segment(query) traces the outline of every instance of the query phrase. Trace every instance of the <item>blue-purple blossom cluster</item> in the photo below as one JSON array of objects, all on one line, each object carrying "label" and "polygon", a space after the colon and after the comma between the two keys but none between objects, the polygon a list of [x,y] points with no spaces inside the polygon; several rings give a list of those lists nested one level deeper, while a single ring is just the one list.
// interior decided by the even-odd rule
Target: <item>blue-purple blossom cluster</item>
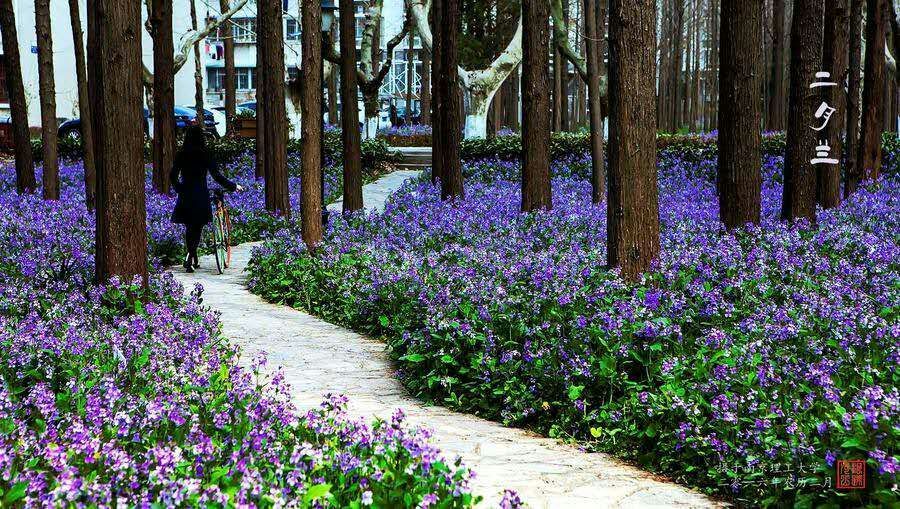
[{"label": "blue-purple blossom cluster", "polygon": [[[113,281],[104,286],[93,285],[93,219],[82,202],[80,165],[63,166],[62,200],[48,203],[36,195],[18,196],[12,187],[10,168],[0,169],[0,246],[0,422],[0,506],[70,507],[468,507],[476,501],[468,486],[473,474],[456,462],[447,462],[431,442],[429,430],[408,426],[399,409],[390,420],[369,422],[346,414],[346,397],[328,396],[320,407],[303,413],[291,404],[291,391],[280,371],[271,376],[263,375],[264,358],[255,359],[248,368],[238,364],[238,352],[220,335],[217,314],[202,306],[200,286],[187,295],[170,273],[154,272],[147,290],[137,282]],[[148,195],[149,231],[155,250],[179,239],[179,232],[168,224],[172,198]],[[230,169],[237,180],[252,190],[231,200],[242,220],[262,214],[258,185],[238,168]]]},{"label": "blue-purple blossom cluster", "polygon": [[[307,255],[297,231],[281,231],[255,252],[250,287],[267,298],[305,307],[331,319],[387,338],[406,384],[415,392],[451,406],[582,442],[586,447],[610,451],[745,503],[896,503],[900,428],[900,277],[900,180],[891,174],[859,191],[837,209],[820,212],[818,225],[780,223],[782,157],[768,156],[763,165],[762,225],[728,233],[720,226],[714,180],[716,160],[683,157],[671,150],[659,159],[662,256],[640,283],[628,284],[606,268],[606,205],[591,206],[587,158],[573,155],[554,163],[553,211],[520,214],[520,166],[497,159],[466,164],[466,197],[452,205],[440,201],[439,192],[427,179],[408,184],[393,196],[383,214],[336,221],[315,258]],[[834,491],[835,459],[865,459],[870,467],[869,491],[844,494]]]}]

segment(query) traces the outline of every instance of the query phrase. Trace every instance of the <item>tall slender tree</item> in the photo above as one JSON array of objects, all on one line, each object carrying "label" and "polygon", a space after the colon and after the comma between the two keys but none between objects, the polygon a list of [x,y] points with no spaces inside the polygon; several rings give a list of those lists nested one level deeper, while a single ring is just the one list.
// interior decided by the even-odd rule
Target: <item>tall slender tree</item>
[{"label": "tall slender tree", "polygon": [[323,138],[321,113],[323,100],[322,92],[323,87],[321,69],[323,64],[322,43],[322,12],[319,0],[302,0],[302,29],[301,33],[303,90],[301,128],[304,149],[301,153],[301,231],[303,239],[310,251],[323,239],[322,211],[322,194],[321,153]]},{"label": "tall slender tree", "polygon": [[606,8],[598,8],[599,0],[584,0],[586,58],[588,77],[587,90],[589,109],[592,175],[592,201],[596,204],[601,203],[605,197],[606,189],[606,172],[604,160],[603,135],[603,123],[601,107],[601,69],[603,56],[600,41],[605,37],[605,22]]},{"label": "tall slender tree", "polygon": [[95,277],[102,282],[116,275],[128,281],[137,275],[146,287],[148,279],[146,213],[143,155],[142,109],[141,20],[140,3],[130,0],[94,0],[88,3],[88,29],[89,91],[93,115],[97,168]]},{"label": "tall slender tree", "polygon": [[35,0],[35,18],[38,53],[39,92],[41,109],[41,132],[43,163],[42,186],[44,199],[51,200],[59,200],[58,144],[53,51],[49,0]]},{"label": "tall slender tree", "polygon": [[152,0],[149,16],[149,26],[151,31],[153,47],[153,143],[153,166],[152,179],[153,189],[160,194],[169,194],[171,187],[169,174],[174,163],[176,143],[175,131],[176,125],[174,114],[174,74],[173,12],[171,0]]},{"label": "tall slender tree", "polygon": [[849,57],[846,140],[847,140],[844,191],[844,198],[849,197],[856,189],[860,180],[859,162],[858,161],[860,105],[861,77],[862,6],[865,0],[850,0]]},{"label": "tall slender tree", "polygon": [[608,196],[607,203],[607,257],[610,267],[619,267],[624,278],[633,279],[650,267],[660,250],[656,154],[655,78],[656,74],[655,45],[656,12],[654,0],[610,0],[610,35],[609,58],[610,88],[609,92],[610,112]]},{"label": "tall slender tree", "polygon": [[[825,0],[825,33],[823,41],[823,69],[831,73],[832,79],[838,86],[825,88],[824,98],[835,110],[827,126],[828,139],[832,154],[840,160],[843,153],[843,130],[847,105],[847,97],[844,85],[847,79],[849,51],[849,0]],[[840,202],[840,165],[817,165],[817,183],[816,187],[817,203],[825,209],[836,207]]]},{"label": "tall slender tree", "polygon": [[[226,29],[219,28],[223,45],[224,69],[224,102],[226,121],[226,133],[231,136],[234,133],[236,112],[236,76],[234,52],[235,47],[234,43],[233,30],[231,25],[226,25]],[[230,0],[220,0],[220,10],[224,13],[230,10]]]},{"label": "tall slender tree", "polygon": [[72,29],[78,93],[78,104],[81,121],[81,134],[83,153],[84,176],[86,205],[89,211],[93,211],[95,202],[95,196],[96,178],[92,118],[87,86],[86,65],[84,39],[80,15],[80,9],[78,0],[69,0],[70,18]]},{"label": "tall slender tree", "polygon": [[[195,94],[195,104],[196,122],[201,128],[205,128],[204,108],[203,87],[201,58],[200,45],[199,39],[193,46],[193,51],[195,70],[194,74]],[[196,4],[196,0],[190,0],[190,12],[192,29],[197,32],[198,26]]]},{"label": "tall slender tree", "polygon": [[861,133],[858,160],[863,179],[877,179],[882,166],[882,142],[883,122],[882,118],[884,103],[885,63],[884,52],[886,37],[886,23],[887,5],[884,0],[867,0],[865,39],[866,44]]},{"label": "tall slender tree", "polygon": [[283,29],[283,13],[281,0],[259,0],[258,5],[259,28],[258,53],[261,65],[258,75],[262,78],[264,92],[258,99],[258,109],[262,111],[263,122],[257,124],[264,134],[257,142],[265,179],[266,203],[267,210],[274,215],[291,216],[288,188],[288,178],[286,162],[287,124],[285,93],[285,75]]},{"label": "tall slender tree", "polygon": [[822,55],[824,0],[797,0],[794,9],[791,31],[791,57],[789,106],[786,156],[784,166],[784,181],[781,217],[785,220],[804,218],[814,222],[816,218],[816,172],[810,160],[815,156],[818,139],[808,126],[814,121],[814,113],[821,102],[821,92],[810,85],[816,80],[816,73],[821,71]]},{"label": "tall slender tree", "polygon": [[722,2],[721,17],[719,87],[719,121],[718,187],[720,218],[728,229],[741,227],[748,223],[758,224],[760,220],[761,200],[761,123],[762,103],[759,99],[759,92],[762,88],[762,23],[763,5],[758,2]]},{"label": "tall slender tree", "polygon": [[431,22],[434,27],[434,32],[437,36],[433,38],[432,51],[432,110],[434,119],[432,129],[432,170],[431,179],[433,184],[441,185],[445,178],[447,161],[444,156],[444,146],[446,142],[443,130],[443,123],[445,103],[444,90],[441,80],[445,79],[443,67],[444,60],[443,55],[445,42],[441,36],[440,29],[444,15],[444,0],[432,0]]},{"label": "tall slender tree", "polygon": [[768,130],[784,130],[785,126],[784,114],[785,110],[785,88],[784,84],[785,54],[785,0],[773,0],[772,33],[772,51],[771,72],[769,80],[768,108],[766,118],[766,126]]},{"label": "tall slender tree", "polygon": [[358,104],[357,62],[356,53],[356,26],[354,0],[339,0],[340,22],[341,84],[343,155],[343,212],[352,212],[363,208],[359,119]]},{"label": "tall slender tree", "polygon": [[406,83],[406,106],[404,114],[404,122],[406,126],[412,124],[412,107],[414,98],[415,78],[415,54],[414,50],[415,30],[411,25],[408,36],[408,45],[406,53],[407,66]]},{"label": "tall slender tree", "polygon": [[420,122],[424,125],[429,125],[432,123],[431,114],[431,60],[432,58],[430,52],[424,48],[420,49],[422,66],[420,94]]},{"label": "tall slender tree", "polygon": [[441,101],[440,117],[436,120],[441,124],[440,132],[443,140],[440,146],[441,152],[432,158],[441,158],[443,162],[441,178],[441,195],[443,200],[461,198],[464,194],[460,154],[462,115],[462,94],[458,85],[459,79],[459,57],[458,38],[461,27],[460,0],[440,0],[440,18],[435,17],[435,22],[438,28],[437,38],[441,39],[440,64],[440,76],[437,82],[440,89]]},{"label": "tall slender tree", "polygon": [[0,30],[4,55],[6,74],[6,84],[11,113],[12,131],[15,157],[16,185],[18,193],[30,193],[36,191],[36,181],[34,171],[34,164],[30,141],[28,114],[21,68],[16,23],[12,0],[0,0]]},{"label": "tall slender tree", "polygon": [[[522,72],[523,110],[522,133],[523,150],[522,181],[522,210],[526,212],[552,208],[551,181],[549,163],[549,149],[551,122],[548,114],[550,111],[548,54],[547,49],[549,42],[549,3],[544,0],[522,0],[523,20],[523,51]],[[561,57],[554,65],[559,64]]]}]

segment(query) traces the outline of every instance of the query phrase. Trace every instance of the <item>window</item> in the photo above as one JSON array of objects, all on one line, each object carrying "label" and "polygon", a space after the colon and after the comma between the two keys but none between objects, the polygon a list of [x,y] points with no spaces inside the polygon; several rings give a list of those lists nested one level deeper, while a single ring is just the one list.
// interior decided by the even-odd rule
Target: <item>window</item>
[{"label": "window", "polygon": [[291,66],[287,68],[288,74],[287,79],[288,77],[288,81],[292,81],[298,79],[299,77],[299,69],[295,66]]},{"label": "window", "polygon": [[236,43],[255,43],[257,30],[256,22],[256,18],[241,18],[237,19],[233,19],[233,36]]},{"label": "window", "polygon": [[[235,69],[236,91],[248,91],[253,90],[256,82],[256,68],[240,67]],[[208,90],[215,91],[220,91],[224,90],[225,76],[225,70],[222,68],[207,68]]]},{"label": "window", "polygon": [[300,40],[300,28],[299,24],[296,19],[288,18],[286,21],[286,40],[291,41],[296,41]]}]

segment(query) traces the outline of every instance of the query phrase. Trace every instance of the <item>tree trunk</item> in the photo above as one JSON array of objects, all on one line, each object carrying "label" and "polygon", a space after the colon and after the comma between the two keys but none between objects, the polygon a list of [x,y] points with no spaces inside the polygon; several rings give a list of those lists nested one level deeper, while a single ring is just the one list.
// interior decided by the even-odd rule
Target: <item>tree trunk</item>
[{"label": "tree trunk", "polygon": [[684,7],[684,0],[675,0],[674,11],[673,43],[672,50],[673,51],[671,77],[672,81],[671,86],[672,93],[671,100],[667,105],[669,109],[670,127],[670,131],[675,132],[681,128],[679,115],[680,111],[680,105],[683,97],[682,84],[683,49]]},{"label": "tree trunk", "polygon": [[[832,81],[837,82],[838,86],[826,88],[824,92],[826,102],[835,110],[826,128],[831,152],[837,160],[842,160],[844,115],[847,107],[846,94],[844,87],[847,77],[849,38],[849,9],[848,0],[825,0],[825,31],[823,51],[823,69],[831,73]],[[840,204],[840,164],[832,165],[822,164],[817,166],[817,203],[825,209],[836,207]]]},{"label": "tree trunk", "polygon": [[[228,24],[225,31],[224,40],[224,101],[226,121],[226,135],[230,136],[234,134],[235,127],[236,107],[236,73],[235,66],[233,30],[230,24]],[[229,0],[220,0],[220,9],[223,13],[230,10]]]},{"label": "tree trunk", "polygon": [[[543,0],[522,0],[523,28],[522,96],[523,108],[522,141],[523,145],[522,190],[522,211],[527,212],[543,209],[548,210],[552,208],[551,184],[549,151],[551,120],[548,114],[550,110],[550,82],[547,48],[550,40],[547,20],[550,14],[549,3]],[[558,66],[562,57],[553,64]]]},{"label": "tree trunk", "polygon": [[172,20],[172,5],[170,0],[153,0],[150,21],[152,32],[154,69],[153,78],[153,189],[160,194],[169,194],[171,186],[169,175],[174,162],[176,143],[174,109],[174,52]]},{"label": "tree trunk", "polygon": [[303,98],[301,102],[302,107],[301,124],[303,149],[301,153],[301,228],[302,238],[310,251],[323,239],[322,209],[322,167],[321,154],[323,139],[321,112],[323,99],[322,94],[322,41],[321,32],[322,14],[319,0],[302,0],[302,77],[304,84],[302,90]]},{"label": "tree trunk", "polygon": [[27,106],[21,69],[16,23],[12,4],[12,0],[0,0],[0,30],[5,60],[6,74],[6,84],[11,114],[11,126],[14,146],[16,179],[16,188],[19,193],[30,193],[36,191],[36,183],[33,158],[30,140]]},{"label": "tree trunk", "polygon": [[283,20],[281,0],[259,0],[258,5],[260,22],[259,27],[259,53],[261,64],[259,75],[264,83],[264,94],[258,97],[258,104],[261,108],[265,121],[257,126],[264,132],[262,150],[268,211],[275,215],[288,217],[291,215],[286,161],[287,127],[285,92],[283,26]]},{"label": "tree trunk", "polygon": [[864,0],[850,0],[849,55],[846,137],[846,160],[844,190],[844,199],[848,197],[856,190],[861,179],[858,160],[859,138],[861,71],[862,10]]},{"label": "tree trunk", "polygon": [[429,125],[432,123],[431,112],[431,59],[431,54],[425,48],[421,48],[422,56],[421,92],[420,106],[421,112],[420,122],[425,125]]},{"label": "tree trunk", "polygon": [[443,200],[463,199],[464,195],[460,153],[462,110],[463,104],[461,91],[458,85],[458,37],[461,27],[460,0],[438,0],[442,4],[438,38],[442,39],[441,46],[441,75],[438,80],[442,104],[440,117],[438,121],[441,125],[441,135],[444,139],[438,157],[443,159],[441,182],[441,196]]},{"label": "tree trunk", "polygon": [[520,94],[520,86],[519,67],[513,70],[508,78],[509,92],[507,95],[507,104],[505,125],[511,129],[515,130],[519,130]]},{"label": "tree trunk", "polygon": [[432,108],[434,119],[432,129],[432,170],[431,179],[432,183],[443,187],[443,182],[445,178],[447,162],[444,157],[446,139],[444,139],[445,95],[446,87],[443,86],[442,81],[445,77],[444,70],[444,59],[443,55],[445,44],[440,30],[444,16],[444,0],[433,0],[432,15],[432,24],[435,36],[433,40],[432,49]]},{"label": "tree trunk", "polygon": [[718,185],[720,219],[727,229],[741,228],[748,223],[759,224],[761,205],[761,125],[762,103],[759,99],[759,93],[762,88],[762,5],[757,2],[723,2],[721,12],[719,90],[719,122]]},{"label": "tree trunk", "polygon": [[610,86],[609,93],[610,111],[609,174],[607,208],[607,255],[609,267],[619,267],[623,278],[635,279],[650,267],[660,251],[658,200],[656,164],[656,125],[654,95],[656,64],[654,53],[656,17],[655,0],[610,0]]},{"label": "tree trunk", "polygon": [[41,131],[43,162],[43,174],[42,178],[43,196],[45,200],[58,200],[60,195],[59,184],[58,153],[58,140],[52,39],[49,0],[35,0],[35,12],[36,34],[38,45],[38,59],[39,91],[41,110]]},{"label": "tree trunk", "polygon": [[[339,121],[339,113],[337,97],[338,97],[338,79],[339,69],[332,64],[331,70],[328,76],[327,84],[328,102],[328,116],[329,124],[337,126]],[[332,23],[330,32],[331,34],[330,40],[333,41],[337,40],[336,35],[336,24]]]},{"label": "tree trunk", "polygon": [[94,211],[96,181],[93,130],[87,85],[85,52],[84,45],[84,38],[80,16],[79,0],[69,0],[70,18],[72,29],[78,93],[78,103],[81,122],[81,138],[82,142],[86,206],[89,211]]},{"label": "tree trunk", "polygon": [[865,39],[866,45],[861,134],[858,159],[863,179],[877,180],[882,164],[882,142],[881,138],[883,130],[882,112],[885,74],[884,69],[885,60],[884,53],[886,34],[886,7],[885,0],[867,0],[867,9]]},{"label": "tree trunk", "polygon": [[143,125],[136,120],[142,118],[143,91],[142,86],[141,3],[129,0],[95,0],[88,3],[88,29],[89,91],[93,116],[96,151],[97,181],[96,206],[96,244],[95,261],[97,282],[104,282],[116,275],[126,282],[138,276],[146,287],[148,278],[145,176],[143,160]]},{"label": "tree trunk", "polygon": [[781,216],[783,220],[807,219],[814,223],[816,218],[816,172],[811,162],[816,153],[817,138],[810,132],[809,125],[815,120],[814,113],[821,101],[821,91],[809,86],[816,80],[815,74],[821,70],[823,33],[822,22],[824,11],[824,0],[796,0],[791,30],[791,58],[789,108],[787,138],[787,149],[784,166],[784,184]]},{"label": "tree trunk", "polygon": [[769,83],[769,98],[767,112],[767,130],[779,131],[785,129],[784,116],[784,105],[785,99],[784,80],[785,58],[785,0],[773,0],[773,32],[771,72]]},{"label": "tree trunk", "polygon": [[406,54],[407,59],[406,94],[406,105],[404,117],[404,122],[408,127],[412,122],[412,112],[414,92],[415,69],[414,56],[414,29],[411,27],[408,37],[408,48]]},{"label": "tree trunk", "polygon": [[[200,45],[199,40],[193,44],[193,50],[195,69],[194,77],[195,93],[195,106],[196,120],[197,124],[201,129],[205,129],[204,101],[203,94],[202,68],[201,64]],[[190,12],[193,30],[196,31],[198,27],[195,0],[191,0],[190,7]]]},{"label": "tree trunk", "polygon": [[340,19],[340,52],[342,56],[341,67],[342,132],[344,156],[343,173],[343,212],[352,212],[363,208],[359,116],[358,110],[357,59],[355,32],[354,0],[340,0],[339,5]]},{"label": "tree trunk", "polygon": [[603,147],[603,131],[600,90],[601,74],[601,62],[602,58],[600,41],[604,38],[606,9],[601,8],[598,16],[598,0],[584,0],[586,49],[588,76],[587,91],[589,106],[590,137],[592,170],[592,202],[599,205],[605,197],[606,189],[606,180]]}]

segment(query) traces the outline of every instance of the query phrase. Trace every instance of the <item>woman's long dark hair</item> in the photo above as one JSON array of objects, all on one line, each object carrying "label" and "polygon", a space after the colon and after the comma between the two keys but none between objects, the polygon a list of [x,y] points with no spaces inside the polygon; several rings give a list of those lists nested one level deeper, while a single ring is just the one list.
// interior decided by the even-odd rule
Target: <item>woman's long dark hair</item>
[{"label": "woman's long dark hair", "polygon": [[206,145],[206,137],[201,127],[195,126],[190,126],[185,131],[184,139],[181,147],[176,157],[176,164],[180,165],[182,172],[197,170],[204,166],[209,160],[210,157]]}]

